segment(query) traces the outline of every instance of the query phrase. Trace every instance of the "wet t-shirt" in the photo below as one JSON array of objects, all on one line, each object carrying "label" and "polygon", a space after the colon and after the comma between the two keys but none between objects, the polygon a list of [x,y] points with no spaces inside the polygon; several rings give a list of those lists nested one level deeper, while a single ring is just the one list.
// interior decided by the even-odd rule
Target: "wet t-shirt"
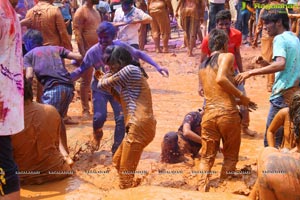
[{"label": "wet t-shirt", "polygon": [[56,46],[40,46],[42,47],[37,47],[28,52],[24,57],[24,68],[32,67],[35,74],[37,78],[44,87],[44,90],[48,89],[52,87],[56,84],[62,84],[69,85],[73,86],[73,81],[72,81],[69,73],[65,67],[64,63],[63,58],[66,58],[70,51],[62,47]]}]

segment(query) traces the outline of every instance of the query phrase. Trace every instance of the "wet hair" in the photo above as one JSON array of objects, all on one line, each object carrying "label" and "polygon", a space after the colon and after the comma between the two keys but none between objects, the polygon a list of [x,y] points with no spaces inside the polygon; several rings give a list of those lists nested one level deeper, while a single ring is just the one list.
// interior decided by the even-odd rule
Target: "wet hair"
[{"label": "wet hair", "polygon": [[219,11],[216,15],[216,23],[217,23],[221,20],[227,20],[227,19],[231,21],[231,15],[230,10],[223,10]]},{"label": "wet hair", "polygon": [[24,101],[28,100],[32,101],[33,99],[32,83],[24,77]]},{"label": "wet hair", "polygon": [[262,20],[266,23],[274,22],[275,23],[281,20],[283,27],[287,30],[289,30],[289,19],[287,13],[285,9],[281,9],[277,8],[279,9],[271,9],[267,10],[267,9],[264,11],[262,16],[261,17]]},{"label": "wet hair", "polygon": [[121,0],[121,4],[133,4],[134,2],[134,0]]},{"label": "wet hair", "polygon": [[161,154],[161,161],[165,163],[176,163],[181,162],[181,158],[182,154],[181,155],[178,143],[178,137],[177,132],[168,132],[164,137],[161,146],[162,151]]},{"label": "wet hair", "polygon": [[294,128],[294,133],[296,137],[296,141],[300,142],[300,137],[299,133],[300,129],[300,93],[299,91],[294,93],[290,100],[289,109],[289,114],[292,124],[293,122]]},{"label": "wet hair", "polygon": [[[42,33],[40,31],[32,29],[30,29],[24,34],[23,38],[24,44],[25,42],[26,50],[29,51],[34,48],[40,46],[44,45],[43,44],[43,40]],[[31,49],[26,49],[29,48]]]},{"label": "wet hair", "polygon": [[117,63],[121,65],[121,68],[130,64],[132,64],[133,60],[131,55],[129,51],[128,51],[124,48],[120,46],[115,45],[111,45],[107,47],[106,47],[103,58],[105,63],[108,65],[112,65]]},{"label": "wet hair", "polygon": [[209,33],[208,42],[208,46],[211,52],[212,52],[224,49],[225,44],[229,43],[228,42],[228,37],[227,33],[223,30],[219,29],[214,29]]},{"label": "wet hair", "polygon": [[100,23],[96,31],[99,36],[99,34],[103,34],[112,35],[113,37],[114,38],[115,38],[117,31],[117,30],[113,25],[112,23],[105,21],[104,21]]}]

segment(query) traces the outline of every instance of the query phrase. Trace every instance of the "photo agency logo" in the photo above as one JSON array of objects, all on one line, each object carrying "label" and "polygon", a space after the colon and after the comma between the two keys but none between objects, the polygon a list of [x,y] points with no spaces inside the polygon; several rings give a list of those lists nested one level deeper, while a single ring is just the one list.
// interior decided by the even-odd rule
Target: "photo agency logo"
[{"label": "photo agency logo", "polygon": [[291,4],[265,4],[259,3],[255,3],[253,5],[255,10],[256,9],[263,9],[263,8],[267,10],[274,9],[299,9],[300,7],[299,5]]}]

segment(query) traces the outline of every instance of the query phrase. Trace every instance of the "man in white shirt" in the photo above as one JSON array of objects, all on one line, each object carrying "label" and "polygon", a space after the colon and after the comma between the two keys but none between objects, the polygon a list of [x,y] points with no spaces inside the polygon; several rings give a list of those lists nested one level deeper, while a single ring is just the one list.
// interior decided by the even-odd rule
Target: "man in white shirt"
[{"label": "man in white shirt", "polygon": [[113,22],[114,25],[119,28],[117,38],[126,43],[138,49],[139,47],[139,39],[138,32],[141,24],[147,24],[151,22],[152,20],[151,16],[150,16],[140,9],[137,8],[133,6],[134,1],[132,0],[123,0],[122,2],[122,6],[116,10]]}]

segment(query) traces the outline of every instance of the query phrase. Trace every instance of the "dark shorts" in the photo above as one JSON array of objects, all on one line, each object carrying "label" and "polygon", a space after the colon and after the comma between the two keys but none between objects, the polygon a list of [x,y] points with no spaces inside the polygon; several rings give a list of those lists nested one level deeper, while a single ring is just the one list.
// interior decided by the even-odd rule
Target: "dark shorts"
[{"label": "dark shorts", "polygon": [[15,173],[18,169],[16,164],[14,161],[13,157],[13,153],[10,136],[0,136],[0,168],[2,168],[5,174],[4,179],[5,177],[6,183],[7,184],[2,184],[2,189],[3,187],[4,194],[9,194],[20,190],[19,176]]}]

